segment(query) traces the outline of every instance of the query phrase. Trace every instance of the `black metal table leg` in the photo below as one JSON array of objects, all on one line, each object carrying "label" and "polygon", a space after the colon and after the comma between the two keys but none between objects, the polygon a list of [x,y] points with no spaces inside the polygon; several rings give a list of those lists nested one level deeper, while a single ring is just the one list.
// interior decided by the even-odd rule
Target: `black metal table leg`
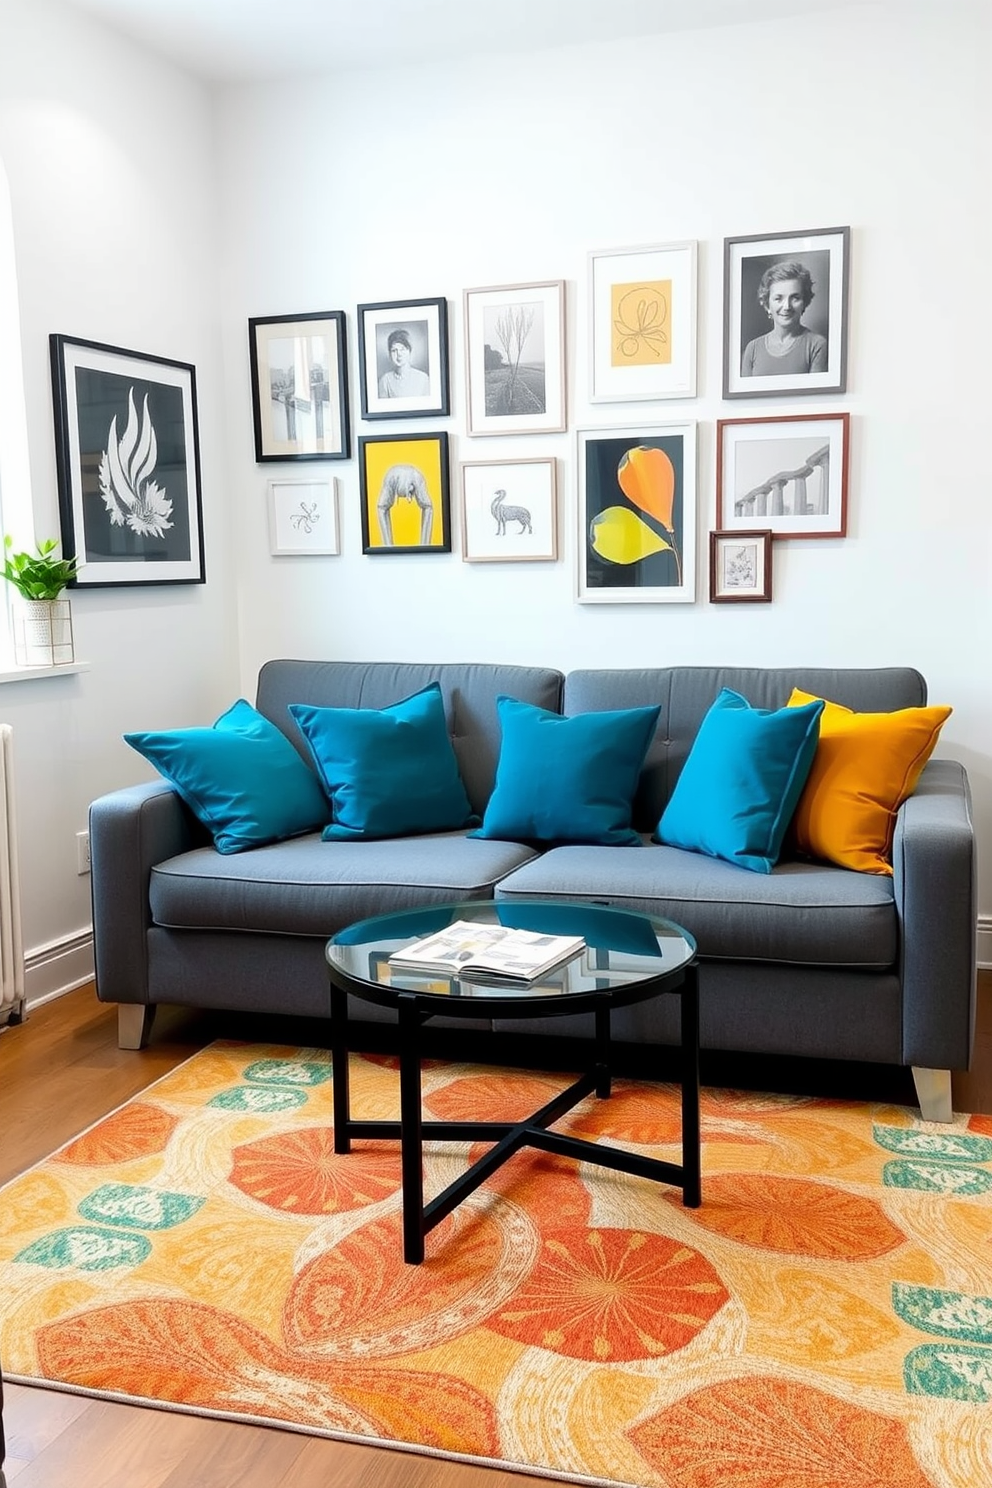
[{"label": "black metal table leg", "polygon": [[595,1092],[598,1098],[608,1098],[611,1093],[611,1010],[608,996],[604,996],[602,1004],[596,1007],[594,1014],[595,1022],[595,1042],[596,1060],[595,1067],[596,1085]]},{"label": "black metal table leg", "polygon": [[401,1158],[403,1210],[403,1249],[405,1263],[418,1264],[424,1260],[423,1145],[420,1045],[419,1033],[422,1020],[412,996],[401,992],[398,996],[400,1040],[400,1088]]},{"label": "black metal table leg", "polygon": [[680,995],[681,1037],[682,1134],[683,1202],[685,1207],[699,1207],[701,1203],[701,1145],[700,1122],[699,1030],[698,968],[693,964],[686,969],[685,982]]},{"label": "black metal table leg", "polygon": [[350,1118],[349,1099],[348,1046],[347,1030],[348,1024],[348,994],[332,983],[330,995],[331,1009],[330,1034],[333,1079],[332,1090],[334,1137],[334,1152],[340,1154],[348,1154],[351,1150],[349,1126]]}]

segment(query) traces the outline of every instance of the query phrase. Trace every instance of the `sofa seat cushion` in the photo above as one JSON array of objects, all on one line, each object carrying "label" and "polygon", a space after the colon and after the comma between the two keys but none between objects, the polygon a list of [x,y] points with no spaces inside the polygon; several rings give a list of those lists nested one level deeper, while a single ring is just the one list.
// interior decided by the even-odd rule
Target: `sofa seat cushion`
[{"label": "sofa seat cushion", "polygon": [[767,875],[669,846],[652,844],[647,848],[572,846],[558,847],[512,872],[496,889],[496,898],[566,898],[599,902],[670,918],[693,934],[702,958],[868,969],[890,968],[897,961],[897,922],[891,880],[820,864],[781,862]]},{"label": "sofa seat cushion", "polygon": [[212,847],[197,848],[160,863],[152,870],[149,894],[152,918],[157,926],[179,929],[207,929],[326,937],[357,919],[402,908],[464,899],[492,897],[494,883],[535,855],[532,848],[513,843],[468,840],[463,832],[378,841],[325,843],[315,834],[225,858]]}]

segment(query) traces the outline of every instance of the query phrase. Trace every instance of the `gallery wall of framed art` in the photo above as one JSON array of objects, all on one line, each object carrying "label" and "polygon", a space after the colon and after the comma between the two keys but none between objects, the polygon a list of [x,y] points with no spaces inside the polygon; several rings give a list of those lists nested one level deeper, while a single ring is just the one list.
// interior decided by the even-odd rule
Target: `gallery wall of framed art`
[{"label": "gallery wall of framed art", "polygon": [[[355,306],[360,421],[391,429],[358,436],[358,504],[364,556],[459,553],[465,563],[559,562],[562,509],[570,507],[578,604],[694,603],[699,553],[707,567],[709,602],[771,602],[773,551],[782,539],[844,539],[848,525],[850,416],[846,411],[778,412],[705,421],[667,417],[676,402],[688,407],[698,398],[699,239],[588,250],[583,295],[572,294],[564,277],[362,302]],[[719,354],[707,360],[722,376],[724,399],[822,397],[846,391],[851,228],[843,227],[727,236],[722,243],[724,309]],[[249,320],[256,460],[348,459],[350,444],[346,311]],[[336,484],[305,488],[288,479],[269,483],[272,556],[339,553]],[[576,353],[565,331],[568,303],[578,310],[589,406],[609,405],[609,418],[576,422]],[[698,456],[713,440],[713,489],[699,491]],[[462,360],[452,359],[449,299],[461,308]],[[534,440],[534,454],[495,455],[492,440]],[[430,416],[446,426],[425,434],[403,426]],[[714,513],[707,542],[701,548],[698,527],[704,512]],[[557,438],[573,426],[573,458]],[[454,534],[450,487],[455,478],[458,492]],[[457,440],[457,473],[450,469],[451,440]]]}]

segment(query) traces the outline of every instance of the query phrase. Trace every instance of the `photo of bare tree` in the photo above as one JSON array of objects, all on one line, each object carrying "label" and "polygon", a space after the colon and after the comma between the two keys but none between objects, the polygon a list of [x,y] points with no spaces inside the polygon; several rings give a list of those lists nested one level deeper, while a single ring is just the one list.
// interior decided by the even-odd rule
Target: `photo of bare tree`
[{"label": "photo of bare tree", "polygon": [[562,281],[465,292],[466,347],[469,393],[469,432],[477,433],[559,432],[565,428],[564,321],[564,285]]}]

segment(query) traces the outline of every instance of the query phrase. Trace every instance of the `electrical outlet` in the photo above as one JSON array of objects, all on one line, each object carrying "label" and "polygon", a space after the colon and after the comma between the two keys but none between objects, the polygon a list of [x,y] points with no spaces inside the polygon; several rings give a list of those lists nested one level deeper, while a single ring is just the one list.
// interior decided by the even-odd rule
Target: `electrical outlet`
[{"label": "electrical outlet", "polygon": [[77,855],[77,875],[89,874],[91,868],[89,834],[87,830],[76,833]]}]

